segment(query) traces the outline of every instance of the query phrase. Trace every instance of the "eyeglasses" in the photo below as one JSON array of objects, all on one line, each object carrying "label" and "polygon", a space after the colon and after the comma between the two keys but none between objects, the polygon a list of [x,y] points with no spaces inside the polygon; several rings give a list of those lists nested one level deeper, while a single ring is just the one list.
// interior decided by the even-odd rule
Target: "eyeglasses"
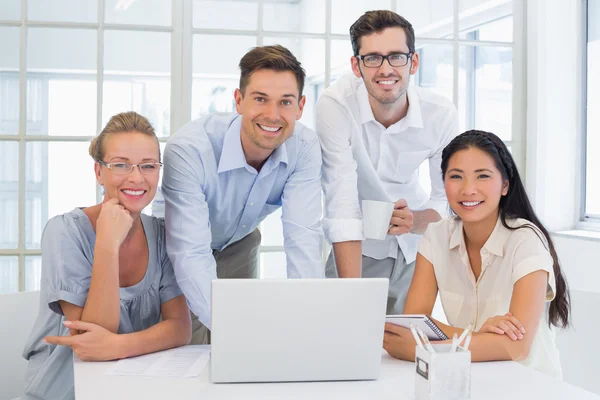
[{"label": "eyeglasses", "polygon": [[153,175],[158,173],[163,164],[159,162],[150,163],[130,164],[121,162],[107,163],[100,160],[99,163],[104,166],[111,170],[115,175],[127,175],[131,173],[136,165],[142,174],[147,175]]},{"label": "eyeglasses", "polygon": [[378,68],[382,65],[384,60],[387,60],[391,67],[401,67],[406,65],[411,58],[413,53],[394,53],[387,55],[372,54],[364,55],[357,55],[356,57],[362,60],[365,67],[372,68]]}]

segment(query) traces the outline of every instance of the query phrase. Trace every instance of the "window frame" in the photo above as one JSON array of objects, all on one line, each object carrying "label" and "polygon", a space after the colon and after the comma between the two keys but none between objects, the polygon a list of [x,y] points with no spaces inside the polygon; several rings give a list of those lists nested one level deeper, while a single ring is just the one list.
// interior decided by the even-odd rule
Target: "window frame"
[{"label": "window frame", "polygon": [[581,53],[579,81],[578,84],[580,91],[578,112],[579,128],[578,126],[579,136],[578,150],[580,162],[578,183],[580,190],[578,191],[580,196],[578,204],[576,229],[592,231],[600,231],[600,215],[588,214],[586,209],[587,207],[587,178],[588,174],[587,167],[587,142],[588,130],[587,121],[588,113],[587,109],[588,99],[588,49],[589,35],[588,18],[589,0],[582,0],[580,16],[580,55]]},{"label": "window frame", "polygon": [[[151,26],[128,24],[104,23],[105,0],[97,0],[98,20],[93,23],[31,21],[27,19],[27,0],[21,0],[21,17],[19,21],[0,21],[0,27],[20,27],[19,71],[15,72],[19,77],[19,121],[16,135],[0,135],[1,141],[17,141],[19,145],[18,192],[18,245],[16,249],[0,249],[0,256],[17,256],[19,268],[19,291],[25,290],[26,280],[26,256],[41,256],[41,249],[26,249],[25,232],[26,191],[25,150],[27,142],[37,141],[48,142],[88,142],[92,137],[26,135],[27,115],[26,88],[28,75],[27,68],[27,28],[83,28],[95,30],[97,34],[97,60],[96,73],[97,93],[96,132],[100,131],[102,123],[103,83],[108,78],[104,73],[104,32],[110,30],[158,32],[167,32],[171,34],[171,67],[170,71],[171,99],[170,132],[174,132],[191,119],[193,70],[193,39],[195,34],[250,35],[256,37],[256,44],[261,46],[265,37],[312,38],[325,40],[324,74],[312,77],[323,84],[315,85],[314,92],[318,93],[330,85],[332,73],[331,57],[333,41],[350,40],[348,35],[332,33],[332,0],[325,0],[325,33],[263,31],[263,6],[271,0],[258,0],[257,30],[211,29],[193,27],[193,0],[172,0],[171,26]],[[458,85],[459,51],[461,45],[501,47],[513,48],[513,60],[525,60],[524,41],[524,19],[526,5],[524,0],[512,0],[513,42],[478,41],[474,38],[460,39],[460,10],[461,0],[452,0],[453,14],[444,28],[448,31],[448,38],[436,38],[434,34],[417,38],[419,44],[442,44],[453,46],[453,103],[458,106]],[[525,177],[525,92],[525,62],[513,62],[512,127],[512,139],[510,143],[517,164]],[[261,246],[260,253],[283,252],[285,247],[281,246]],[[491,12],[488,8],[481,16],[481,23],[488,23],[498,18],[488,18]],[[389,0],[389,9],[400,13],[398,0]],[[95,198],[100,202],[102,194],[97,185]],[[323,260],[329,255],[327,244],[323,251]],[[159,141],[164,144],[169,137],[160,137]],[[471,23],[465,30],[473,29],[476,23]],[[478,17],[469,15],[470,22]],[[507,6],[503,4],[499,9],[505,10]]]}]

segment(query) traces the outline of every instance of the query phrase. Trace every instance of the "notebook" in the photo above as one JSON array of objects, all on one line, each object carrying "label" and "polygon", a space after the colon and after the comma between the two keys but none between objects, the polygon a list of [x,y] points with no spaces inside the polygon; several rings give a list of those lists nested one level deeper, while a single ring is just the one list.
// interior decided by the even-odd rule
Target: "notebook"
[{"label": "notebook", "polygon": [[435,322],[426,315],[420,314],[405,314],[401,315],[386,315],[386,322],[404,327],[409,328],[411,323],[415,327],[420,327],[421,329],[430,340],[447,340],[448,338],[443,332],[435,323]]}]

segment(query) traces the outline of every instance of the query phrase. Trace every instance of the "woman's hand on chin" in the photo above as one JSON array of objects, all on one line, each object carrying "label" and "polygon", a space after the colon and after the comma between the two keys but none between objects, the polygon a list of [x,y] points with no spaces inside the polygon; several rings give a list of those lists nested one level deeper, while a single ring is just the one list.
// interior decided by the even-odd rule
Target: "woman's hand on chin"
[{"label": "woman's hand on chin", "polygon": [[129,211],[119,204],[118,199],[112,198],[103,203],[96,225],[97,238],[102,241],[103,245],[109,246],[112,249],[118,250],[128,234],[133,224],[133,220]]}]

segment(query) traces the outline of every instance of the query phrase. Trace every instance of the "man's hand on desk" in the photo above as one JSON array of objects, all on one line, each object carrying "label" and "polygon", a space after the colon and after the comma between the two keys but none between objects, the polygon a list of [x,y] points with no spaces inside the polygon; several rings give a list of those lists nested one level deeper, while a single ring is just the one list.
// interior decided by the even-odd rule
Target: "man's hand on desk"
[{"label": "man's hand on desk", "polygon": [[119,353],[120,351],[118,340],[119,335],[115,334],[100,326],[95,324],[81,321],[64,321],[65,326],[71,330],[76,330],[81,333],[77,335],[61,336],[48,336],[43,339],[47,343],[65,346],[69,346],[80,359],[84,361],[101,361],[112,360],[121,358]]}]

